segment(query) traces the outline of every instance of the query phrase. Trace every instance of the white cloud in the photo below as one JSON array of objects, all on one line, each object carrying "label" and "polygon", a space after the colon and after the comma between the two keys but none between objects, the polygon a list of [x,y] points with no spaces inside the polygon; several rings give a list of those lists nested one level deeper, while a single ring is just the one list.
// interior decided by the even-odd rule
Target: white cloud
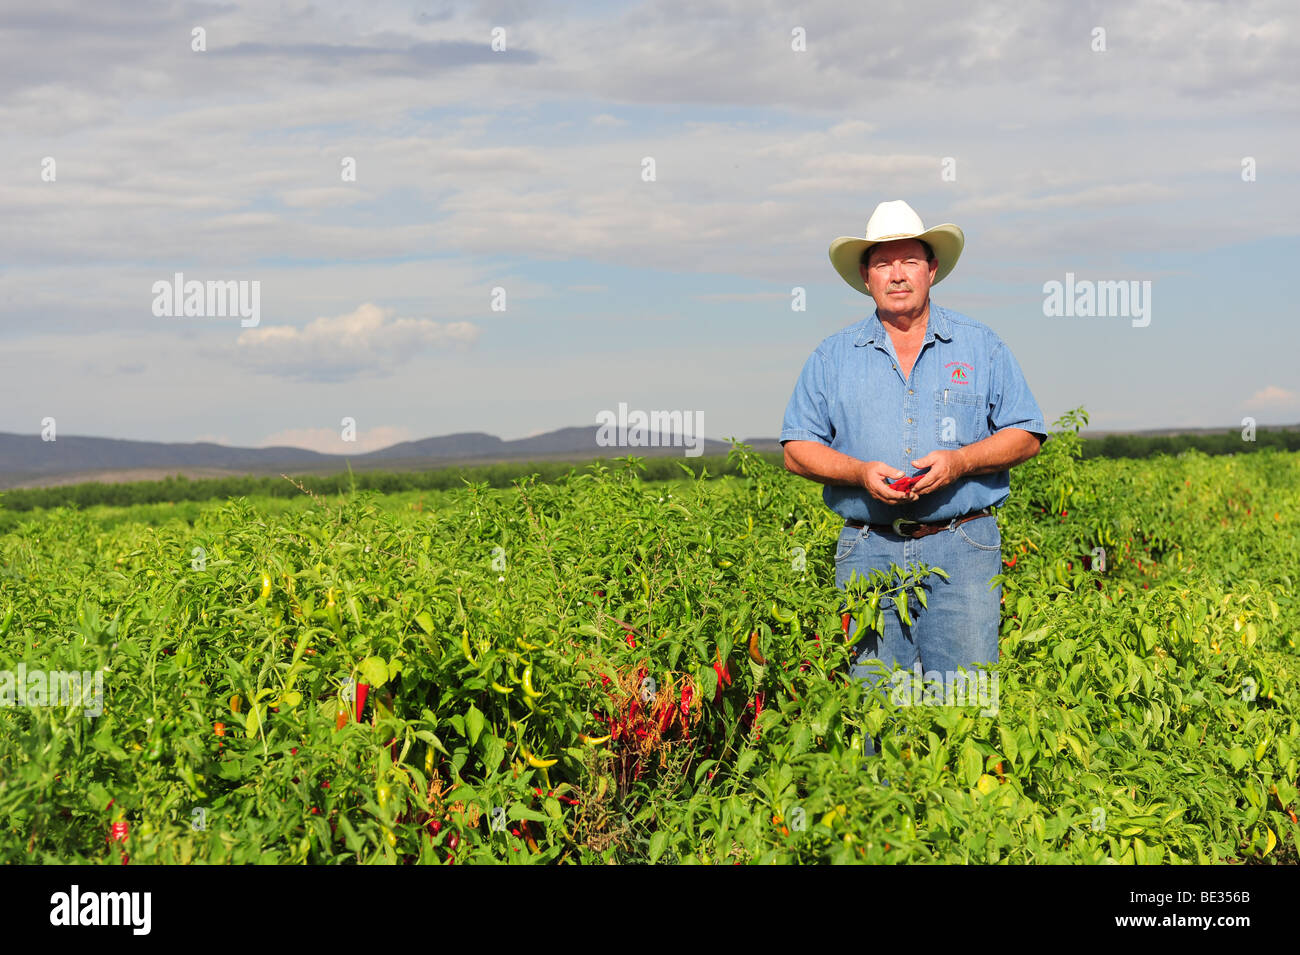
[{"label": "white cloud", "polygon": [[[233,0],[211,7],[207,55],[189,50],[190,7],[159,0],[113,6],[46,0],[5,20],[0,123],[13,147],[0,157],[0,327],[13,422],[62,406],[100,422],[129,408],[141,436],[151,427],[238,435],[306,422],[330,391],[299,384],[393,372],[367,392],[382,420],[398,421],[383,402],[412,408],[444,383],[429,378],[438,350],[473,346],[478,328],[510,327],[472,367],[498,367],[537,330],[515,319],[569,297],[585,321],[696,321],[701,339],[728,330],[702,303],[785,298],[751,289],[820,288],[825,326],[870,314],[872,299],[848,293],[825,259],[831,238],[860,231],[877,201],[906,198],[929,224],[957,220],[971,242],[953,283],[990,282],[966,302],[994,303],[1084,260],[1095,272],[1138,255],[1224,248],[1238,241],[1293,237],[1300,151],[1289,115],[1300,98],[1297,15],[1289,0],[1242,0],[1227,18],[1216,0],[1139,0],[1104,10],[1110,51],[1089,52],[1094,7],[997,1],[937,13],[933,2],[900,6],[883,22],[822,0],[810,0],[793,20],[781,0],[702,0],[570,7],[515,0],[415,9],[401,0],[275,5]],[[238,325],[163,323],[148,314],[150,283],[180,270],[195,277],[260,279],[264,325],[240,338]],[[487,401],[447,389],[448,416],[538,411],[550,368],[526,367]],[[244,388],[217,408],[159,407],[154,396],[236,379]],[[344,327],[365,294],[397,309],[366,330]],[[1127,397],[1151,388],[1137,353],[1114,359]],[[1260,387],[1241,371],[1225,380],[1221,408]],[[492,286],[508,288],[512,312],[500,326],[486,306]],[[608,338],[592,334],[574,342],[574,367],[582,369]],[[149,371],[114,378],[67,376],[68,368],[135,368]],[[508,24],[510,52],[488,50],[487,25]],[[737,393],[737,406],[760,421],[761,394]],[[1259,159],[1259,182],[1241,182],[1241,155]],[[1294,393],[1272,386],[1250,399],[1265,407]],[[639,181],[643,155],[657,157],[659,182]],[[340,158],[357,158],[358,182],[340,183]],[[57,158],[58,182],[40,181],[39,160]],[[807,53],[789,48],[792,25],[807,28]],[[940,180],[940,157],[956,157],[957,181]],[[274,389],[277,418],[266,420],[258,400]],[[1272,319],[1272,285],[1251,308]],[[1289,380],[1284,366],[1260,369],[1263,380]],[[1167,301],[1199,275],[1169,281]],[[1192,393],[1165,389],[1171,410]],[[1179,319],[1205,321],[1207,306]]]},{"label": "white cloud", "polygon": [[268,435],[258,443],[257,447],[287,446],[333,454],[363,454],[388,447],[401,442],[413,440],[415,436],[408,427],[383,425],[368,428],[358,427],[355,441],[343,441],[340,429],[322,428],[306,428],[284,429]]},{"label": "white cloud", "polygon": [[372,201],[377,197],[372,193],[359,189],[355,185],[342,184],[328,187],[290,190],[282,194],[281,200],[286,206],[302,208],[315,208],[353,204],[364,201]]},{"label": "white cloud", "polygon": [[1275,385],[1270,385],[1258,391],[1243,403],[1244,407],[1252,409],[1271,410],[1283,409],[1295,406],[1300,395],[1293,391],[1288,390]]},{"label": "white cloud", "polygon": [[992,212],[999,213],[1080,208],[1102,208],[1109,207],[1132,208],[1139,204],[1173,198],[1180,195],[1180,191],[1169,184],[1149,182],[1132,182],[1100,185],[1070,192],[1036,196],[1027,195],[1023,191],[981,196],[957,201],[953,205],[954,211],[960,213]]},{"label": "white cloud", "polygon": [[857,136],[863,136],[876,131],[877,126],[861,120],[847,120],[831,127],[828,132],[831,137],[836,139]]},{"label": "white cloud", "polygon": [[468,322],[438,323],[430,320],[392,317],[393,311],[366,302],[348,315],[316,318],[305,326],[273,325],[247,329],[241,332],[236,343],[239,363],[255,371],[326,381],[337,381],[368,373],[384,373],[420,352],[437,349],[456,350],[471,346],[478,338],[479,328]]}]

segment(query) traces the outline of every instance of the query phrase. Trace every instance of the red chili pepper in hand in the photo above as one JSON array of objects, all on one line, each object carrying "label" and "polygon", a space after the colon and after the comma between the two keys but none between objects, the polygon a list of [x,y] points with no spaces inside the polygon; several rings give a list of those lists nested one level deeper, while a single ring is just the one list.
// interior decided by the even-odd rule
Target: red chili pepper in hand
[{"label": "red chili pepper in hand", "polygon": [[929,468],[926,468],[911,476],[907,476],[901,477],[888,485],[891,489],[903,492],[907,492],[928,472]]}]

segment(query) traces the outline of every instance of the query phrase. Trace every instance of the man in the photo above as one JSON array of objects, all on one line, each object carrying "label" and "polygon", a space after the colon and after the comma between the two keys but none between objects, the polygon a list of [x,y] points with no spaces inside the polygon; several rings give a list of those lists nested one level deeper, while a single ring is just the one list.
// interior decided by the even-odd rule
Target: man
[{"label": "man", "polygon": [[[926,583],[927,607],[909,606],[912,626],[903,626],[892,607],[886,608],[882,633],[856,626],[852,677],[864,679],[877,670],[871,661],[941,673],[949,690],[959,669],[997,661],[1001,587],[990,589],[990,579],[1000,571],[1000,530],[991,509],[1009,497],[1009,468],[1035,456],[1047,434],[1041,413],[1010,350],[989,327],[930,302],[930,288],[951,273],[964,246],[964,233],[950,222],[928,230],[906,201],[880,202],[868,222],[865,238],[839,237],[829,246],[832,264],[849,285],[876,301],[875,314],[824,339],[804,366],[785,414],[781,436],[787,470],[823,484],[825,504],[845,519],[836,554],[836,585],[843,589],[853,574],[918,562],[944,569],[949,578],[930,577]],[[908,490],[892,490],[888,484],[924,468],[924,475]]]}]

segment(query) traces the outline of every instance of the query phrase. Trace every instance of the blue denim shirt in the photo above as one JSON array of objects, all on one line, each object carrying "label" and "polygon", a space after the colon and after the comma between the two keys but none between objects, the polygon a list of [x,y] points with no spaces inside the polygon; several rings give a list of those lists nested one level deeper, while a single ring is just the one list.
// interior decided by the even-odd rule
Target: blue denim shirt
[{"label": "blue denim shirt", "polygon": [[[910,476],[916,469],[909,463],[936,449],[957,449],[1012,426],[1046,437],[1043,416],[1010,349],[989,327],[931,302],[924,341],[909,377],[905,379],[892,343],[877,313],[824,339],[805,363],[785,413],[780,441],[812,440],[863,461],[879,460]],[[826,485],[822,495],[827,506],[844,518],[887,525],[897,518],[927,522],[944,521],[989,506],[1001,506],[1010,496],[1009,470],[966,477],[914,501],[889,506],[857,487]]]}]

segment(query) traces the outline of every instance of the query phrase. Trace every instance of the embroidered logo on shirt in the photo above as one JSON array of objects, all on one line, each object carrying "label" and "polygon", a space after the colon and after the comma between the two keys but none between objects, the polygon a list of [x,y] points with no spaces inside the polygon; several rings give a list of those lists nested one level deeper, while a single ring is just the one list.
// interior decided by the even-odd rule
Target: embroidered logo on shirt
[{"label": "embroidered logo on shirt", "polygon": [[954,361],[947,363],[944,367],[947,369],[951,369],[950,380],[952,384],[956,384],[965,385],[969,384],[969,373],[973,371],[973,366],[967,363]]}]

